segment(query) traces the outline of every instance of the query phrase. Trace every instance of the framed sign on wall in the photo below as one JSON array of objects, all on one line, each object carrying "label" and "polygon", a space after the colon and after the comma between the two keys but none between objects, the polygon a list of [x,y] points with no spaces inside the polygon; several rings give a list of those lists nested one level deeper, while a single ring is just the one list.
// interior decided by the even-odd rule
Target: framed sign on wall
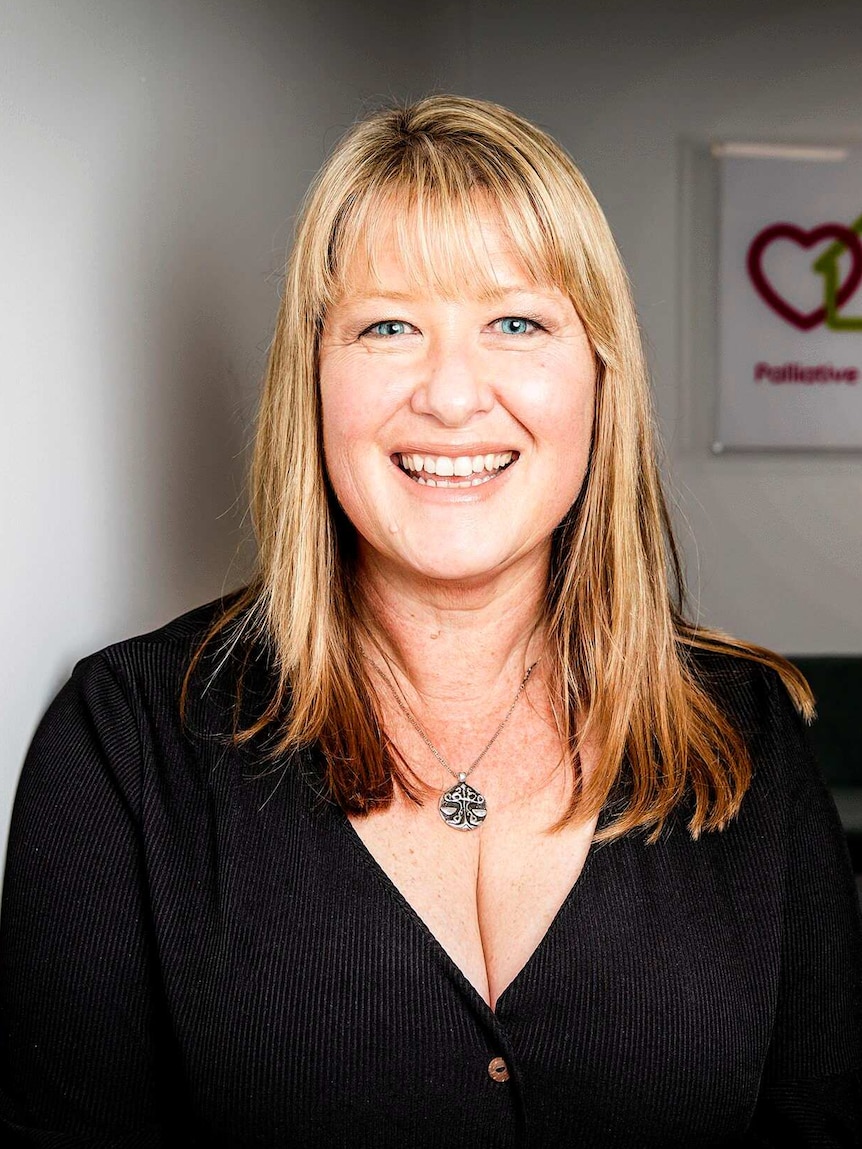
[{"label": "framed sign on wall", "polygon": [[719,165],[718,356],[718,404],[714,449],[862,449],[862,149],[834,147],[798,147],[724,143],[711,147]]}]

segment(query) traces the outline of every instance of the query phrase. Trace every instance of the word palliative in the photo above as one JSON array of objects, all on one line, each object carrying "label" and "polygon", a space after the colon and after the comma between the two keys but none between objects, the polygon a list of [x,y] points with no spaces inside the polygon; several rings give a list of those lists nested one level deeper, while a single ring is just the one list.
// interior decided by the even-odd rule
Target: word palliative
[{"label": "word palliative", "polygon": [[850,366],[844,367],[834,365],[830,363],[813,365],[806,365],[796,362],[788,362],[780,365],[758,362],[754,368],[754,381],[759,382],[765,379],[774,384],[785,383],[801,383],[805,384],[828,383],[842,383],[853,384],[857,383],[860,373],[858,368]]}]

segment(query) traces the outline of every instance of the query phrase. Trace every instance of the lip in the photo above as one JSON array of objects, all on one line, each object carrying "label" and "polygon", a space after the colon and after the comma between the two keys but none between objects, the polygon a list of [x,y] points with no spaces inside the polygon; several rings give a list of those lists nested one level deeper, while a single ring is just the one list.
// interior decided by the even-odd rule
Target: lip
[{"label": "lip", "polygon": [[425,456],[440,456],[453,458],[491,454],[500,454],[510,452],[514,454],[521,454],[518,449],[509,444],[485,443],[466,444],[455,447],[450,443],[445,447],[422,446],[414,445],[399,447],[390,453],[391,459],[397,455],[410,454],[417,454]]}]

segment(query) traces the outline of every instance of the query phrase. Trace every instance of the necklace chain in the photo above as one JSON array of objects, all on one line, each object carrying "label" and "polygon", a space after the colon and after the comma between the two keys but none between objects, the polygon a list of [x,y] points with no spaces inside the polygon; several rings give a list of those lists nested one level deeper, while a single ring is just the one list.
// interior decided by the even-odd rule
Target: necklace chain
[{"label": "necklace chain", "polygon": [[[417,732],[433,755],[452,776],[462,781],[478,766],[508,723],[538,661],[537,659],[528,669],[506,714],[482,750],[467,769],[463,771],[457,771],[452,768],[440,751],[436,748],[419,722],[399,696],[393,683],[392,693],[394,700],[401,711]],[[382,673],[382,668],[373,663],[377,670]]]}]

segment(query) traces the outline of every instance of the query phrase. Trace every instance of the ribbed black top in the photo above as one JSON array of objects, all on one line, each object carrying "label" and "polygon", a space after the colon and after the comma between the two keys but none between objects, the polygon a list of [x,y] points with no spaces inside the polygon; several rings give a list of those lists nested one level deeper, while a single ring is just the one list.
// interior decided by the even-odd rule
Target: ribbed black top
[{"label": "ribbed black top", "polygon": [[[701,656],[700,671],[751,740],[757,773],[740,815],[727,831],[692,841],[680,817],[653,847],[638,833],[592,849],[585,867],[539,947],[491,1012],[368,852],[343,813],[322,796],[322,773],[313,753],[266,774],[259,747],[237,751],[228,742],[234,661],[210,659],[193,687],[188,728],[178,719],[177,698],[189,655],[213,614],[212,605],[82,661],[43,719],[25,765],[13,816],[0,936],[0,1004],[3,1039],[0,1128],[8,1144],[62,1147],[277,1146],[472,1149],[523,1146],[846,1146],[862,1144],[860,1017],[862,941],[856,892],[836,811],[813,765],[803,728],[777,675],[723,656]],[[494,1080],[488,1067],[502,1057],[509,1080]]]}]

